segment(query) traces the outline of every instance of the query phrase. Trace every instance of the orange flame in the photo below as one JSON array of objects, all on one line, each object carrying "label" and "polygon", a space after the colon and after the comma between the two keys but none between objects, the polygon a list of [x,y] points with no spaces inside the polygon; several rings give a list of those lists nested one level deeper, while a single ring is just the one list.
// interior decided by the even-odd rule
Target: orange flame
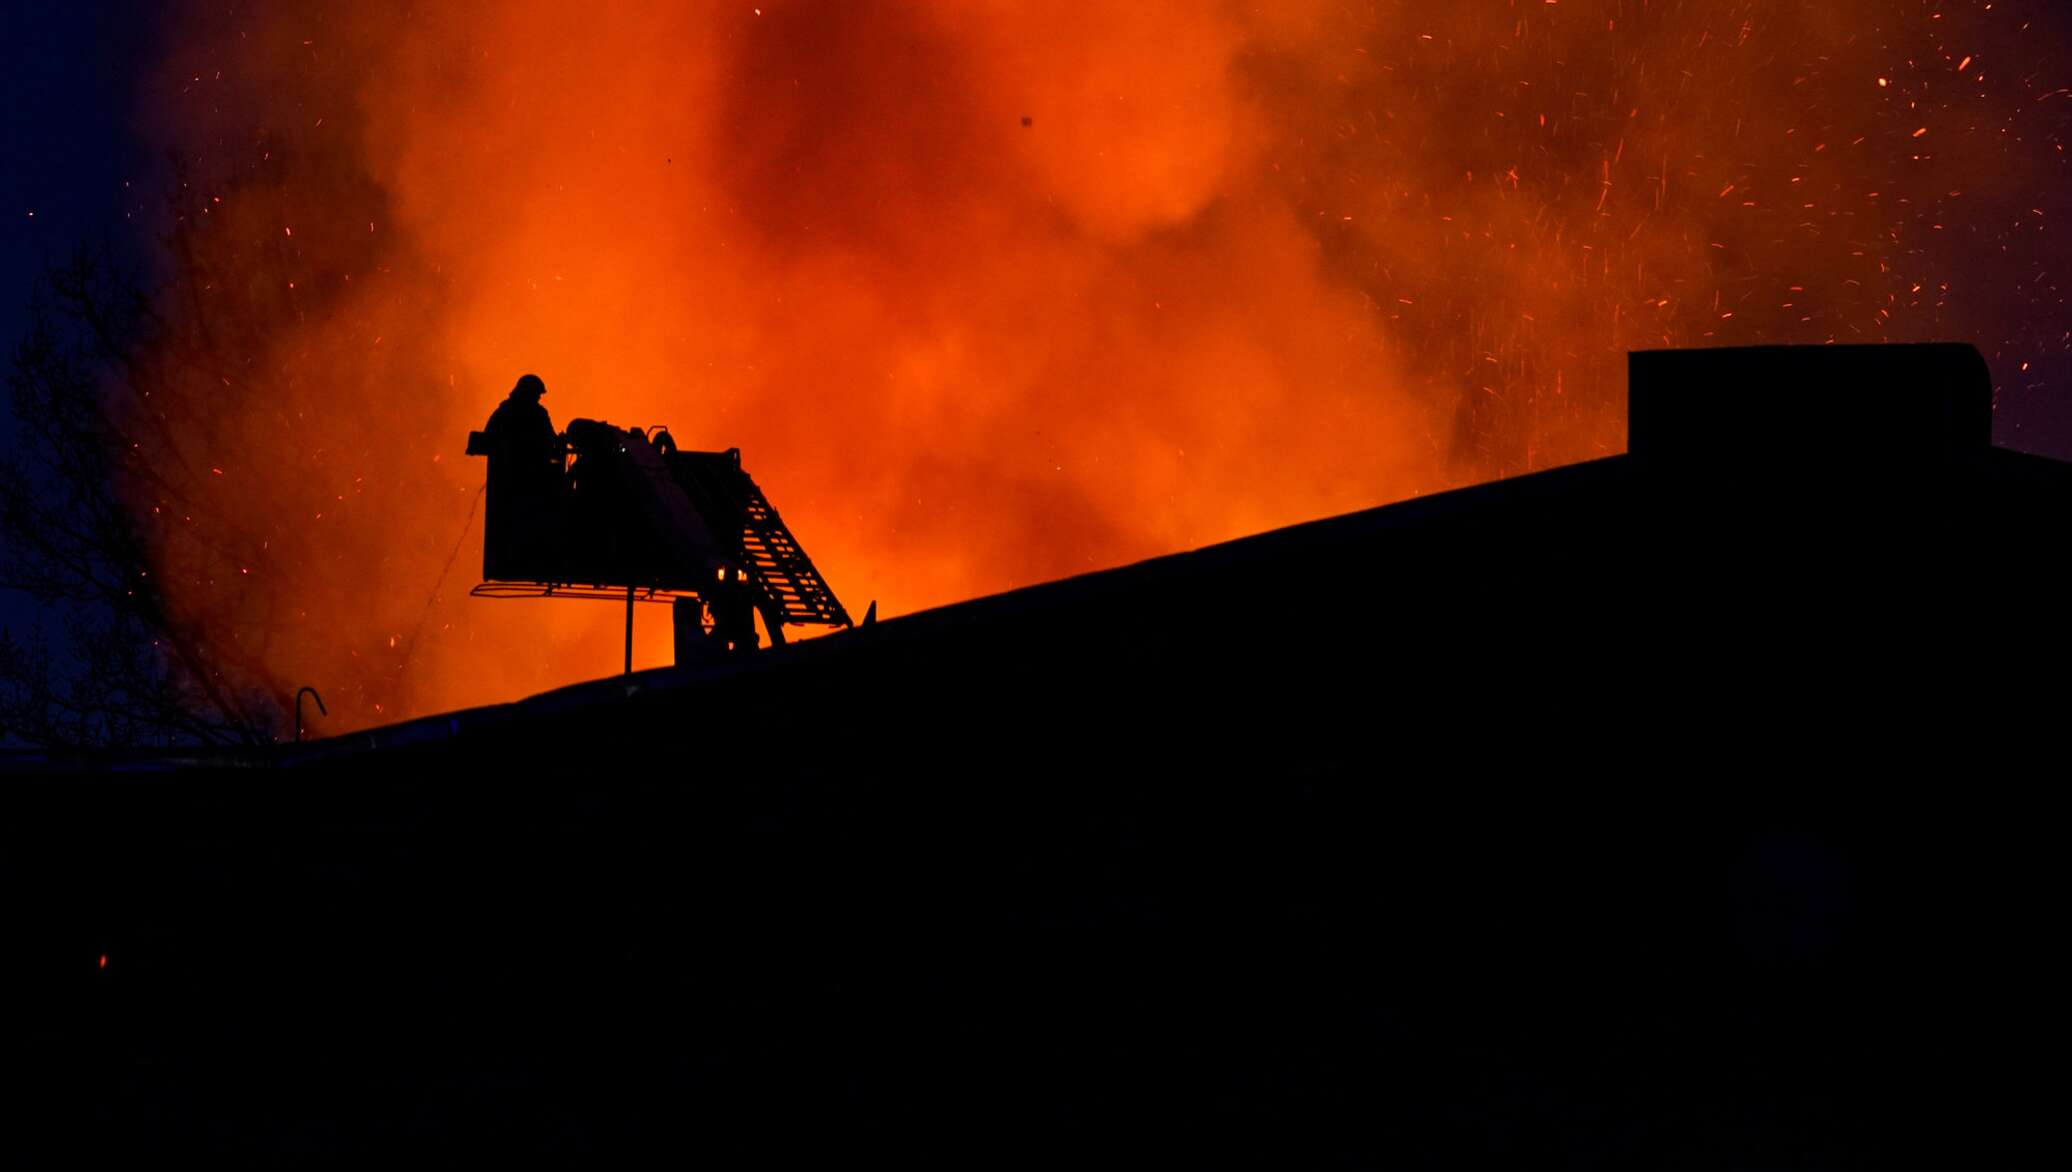
[{"label": "orange flame", "polygon": [[[198,7],[168,61],[164,133],[192,160],[234,178],[192,199],[235,278],[200,294],[262,303],[268,328],[216,393],[226,412],[192,438],[222,479],[216,502],[271,544],[234,588],[184,562],[170,521],[162,563],[183,607],[225,615],[277,679],[340,695],[329,730],[503,698],[617,670],[614,607],[470,600],[480,525],[432,596],[484,472],[459,449],[520,372],[542,374],[553,414],[670,425],[684,447],[744,449],[745,460],[853,610],[907,611],[1466,483],[1616,452],[1623,446],[1623,355],[1629,348],[1762,341],[2000,338],[2007,299],[1981,294],[1937,235],[1950,217],[2017,239],[2061,161],[1970,118],[1915,143],[1921,115],[1955,108],[1927,63],[1946,39],[1996,53],[2008,88],[1977,99],[2018,117],[2053,80],[2016,66],[2053,51],[2024,41],[2014,12],[1897,13],[1875,3],[1522,4],[1137,2],[649,4],[640,10],[509,0],[424,6],[360,0],[226,15]],[[668,623],[651,616],[640,629],[639,662],[668,662]]]}]

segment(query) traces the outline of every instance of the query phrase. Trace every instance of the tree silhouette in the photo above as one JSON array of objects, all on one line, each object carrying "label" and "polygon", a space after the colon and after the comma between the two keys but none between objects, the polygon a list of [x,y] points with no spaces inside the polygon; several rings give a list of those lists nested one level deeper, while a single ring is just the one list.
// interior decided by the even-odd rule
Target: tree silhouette
[{"label": "tree silhouette", "polygon": [[[7,383],[18,436],[16,450],[0,458],[1,585],[27,593],[44,605],[59,631],[0,637],[0,727],[12,738],[55,747],[161,741],[246,744],[268,739],[279,718],[271,684],[246,647],[213,624],[172,604],[162,586],[167,570],[221,574],[250,543],[196,488],[208,471],[190,450],[189,425],[209,410],[206,398],[192,393],[198,372],[220,366],[225,339],[213,314],[192,313],[150,296],[103,251],[83,249],[40,275],[29,329],[12,354]],[[208,280],[183,223],[174,233],[176,267],[169,290]],[[180,530],[152,523],[168,514],[182,519]]]},{"label": "tree silhouette", "polygon": [[389,720],[412,703],[420,650],[440,633],[424,590],[436,601],[480,481],[454,474],[460,448],[442,404],[455,368],[430,322],[447,287],[438,265],[390,230],[388,196],[350,149],[351,135],[262,138],[237,148],[205,183],[174,160],[158,246],[140,272],[124,268],[105,250],[84,250],[40,275],[29,329],[14,350],[6,379],[19,439],[0,467],[0,585],[33,595],[51,618],[39,632],[0,637],[0,739],[54,746],[169,743],[256,744],[285,735],[298,685],[321,685],[335,728]]},{"label": "tree silhouette", "polygon": [[0,632],[0,739],[56,747],[166,743],[247,744],[271,741],[283,728],[293,685],[270,668],[272,642],[282,629],[280,593],[239,588],[303,549],[252,522],[251,482],[226,488],[226,470],[264,470],[280,458],[261,438],[284,433],[289,421],[266,416],[267,406],[289,401],[272,382],[293,375],[263,360],[282,335],[322,305],[301,253],[258,242],[253,223],[281,220],[278,204],[294,195],[275,152],[261,150],[258,163],[219,187],[242,212],[223,216],[225,196],[206,196],[175,167],[156,279],[148,282],[102,249],[83,248],[38,276],[28,329],[13,350],[6,380],[18,439],[0,458],[0,585],[34,597],[49,619],[37,632]]}]

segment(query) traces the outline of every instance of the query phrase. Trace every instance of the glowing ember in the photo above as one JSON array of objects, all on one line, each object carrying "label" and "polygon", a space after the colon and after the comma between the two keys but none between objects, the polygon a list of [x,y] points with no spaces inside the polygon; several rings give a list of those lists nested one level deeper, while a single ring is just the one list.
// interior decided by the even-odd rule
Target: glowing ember
[{"label": "glowing ember", "polygon": [[[738,447],[843,598],[896,613],[1457,485],[1621,450],[1625,351],[1667,345],[1955,338],[1978,341],[2004,375],[2066,347],[2042,212],[2062,203],[2069,55],[2014,5],[1754,2],[1466,4],[952,2],[749,7],[657,4],[640,16],[536,0],[417,5],[360,0],[253,9],[196,5],[161,86],[167,135],[206,182],[204,309],[242,324],[232,369],[204,373],[214,410],[190,435],[216,480],[194,494],[237,519],[245,544],[226,562],[165,524],[159,572],[184,585],[178,604],[231,631],[283,689],[316,682],[334,702],[329,730],[524,693],[618,668],[614,608],[468,601],[480,526],[433,595],[480,486],[480,463],[452,458],[520,372],[544,375],[553,416],[668,424],[687,448]],[[1997,61],[1992,80],[1935,86],[1926,67],[1959,58]],[[637,659],[667,661],[668,622],[644,622]]]}]

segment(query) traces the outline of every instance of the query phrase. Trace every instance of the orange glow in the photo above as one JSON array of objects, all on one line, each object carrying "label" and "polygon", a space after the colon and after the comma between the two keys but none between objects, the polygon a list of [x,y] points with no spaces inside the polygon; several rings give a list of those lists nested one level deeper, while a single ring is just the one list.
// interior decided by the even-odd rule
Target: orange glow
[{"label": "orange glow", "polygon": [[[1940,279],[1929,227],[2018,189],[2028,207],[2046,174],[1990,118],[1944,119],[1929,160],[1900,61],[1925,60],[1958,33],[1984,55],[2000,14],[1935,20],[1865,0],[1816,6],[1773,0],[1657,5],[1143,1],[1099,6],[1031,0],[588,6],[525,0],[319,2],[289,6],[194,6],[155,89],[161,134],[195,167],[221,298],[256,330],[189,432],[211,505],[238,518],[249,554],[224,573],[166,516],[158,562],[178,605],[231,631],[284,695],[309,682],[333,700],[326,732],[516,696],[618,670],[620,607],[468,598],[480,566],[479,462],[460,450],[521,372],[542,375],[552,416],[667,425],[686,449],[737,447],[851,611],[896,614],[1434,491],[1622,450],[1625,351],[1665,345],[1974,338],[1997,320],[1959,297],[1906,294]],[[641,609],[635,664],[669,661],[667,611]],[[2037,104],[2013,89],[1995,98],[2016,118]]]}]

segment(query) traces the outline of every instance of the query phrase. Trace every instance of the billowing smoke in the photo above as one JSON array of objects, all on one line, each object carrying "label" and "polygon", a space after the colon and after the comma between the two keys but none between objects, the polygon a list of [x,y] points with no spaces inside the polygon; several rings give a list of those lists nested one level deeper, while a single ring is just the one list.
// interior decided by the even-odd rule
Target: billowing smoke
[{"label": "billowing smoke", "polygon": [[[2013,395],[2064,348],[2048,230],[2064,199],[2065,45],[2035,5],[1786,0],[1441,0],[1345,3],[767,0],[689,4],[355,1],[194,9],[175,24],[153,116],[192,184],[179,195],[211,276],[187,312],[245,324],[208,378],[213,407],[191,437],[219,507],[251,538],[234,574],[163,521],[164,563],[181,605],[236,637],[282,687],[323,686],[340,728],[505,697],[616,670],[620,613],[610,605],[472,600],[481,527],[462,537],[484,470],[460,449],[520,373],[541,374],[553,415],[670,426],[684,447],[736,447],[850,607],[897,613],[1458,485],[1620,451],[1626,350],[1660,345],[1938,339],[1978,341]],[[1304,599],[1253,600],[1262,637],[1280,637]],[[645,611],[638,661],[668,660],[666,611]]]}]

